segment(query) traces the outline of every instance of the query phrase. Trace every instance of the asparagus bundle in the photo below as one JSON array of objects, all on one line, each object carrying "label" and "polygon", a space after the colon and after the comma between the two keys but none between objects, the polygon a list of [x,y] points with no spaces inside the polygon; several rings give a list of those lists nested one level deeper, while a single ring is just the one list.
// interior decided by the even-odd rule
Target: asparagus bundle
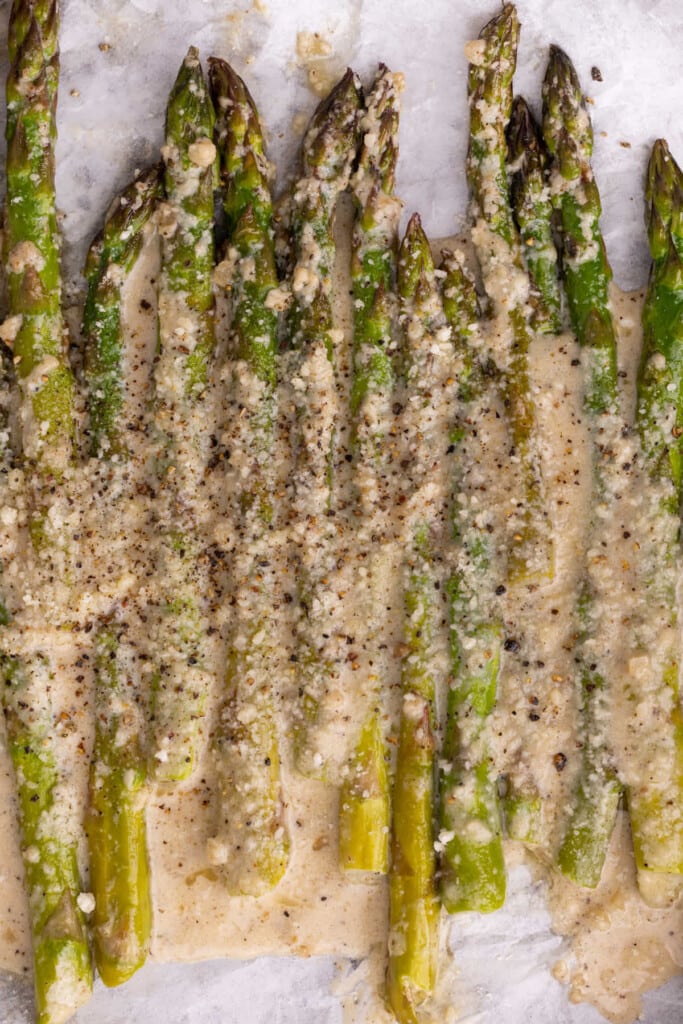
[{"label": "asparagus bundle", "polygon": [[[680,515],[683,457],[683,174],[662,139],[654,145],[648,169],[646,189],[648,237],[653,262],[643,312],[644,343],[638,380],[637,426],[641,447],[646,503],[638,534],[640,551],[639,565],[640,623],[635,632],[640,656],[645,655],[647,676],[628,688],[634,707],[631,717],[631,750],[635,750],[640,777],[625,778],[640,890],[646,899],[656,904],[668,899],[671,877],[683,875],[683,726],[679,690],[680,645],[677,591],[680,568]],[[653,746],[653,728],[657,729],[656,750]],[[681,878],[674,878],[675,889]]]},{"label": "asparagus bundle", "polygon": [[196,49],[190,48],[172,89],[167,108],[164,182],[166,201],[161,210],[162,264],[159,298],[159,352],[155,370],[155,422],[160,448],[158,460],[161,544],[158,563],[163,580],[158,635],[159,662],[152,702],[155,772],[157,780],[176,781],[189,777],[200,754],[211,681],[208,665],[206,601],[208,574],[201,544],[202,488],[212,429],[208,388],[210,364],[215,345],[212,282],[214,259],[213,224],[213,198],[216,152],[212,139],[215,117]]},{"label": "asparagus bundle", "polygon": [[441,629],[440,574],[436,553],[446,524],[447,458],[436,442],[451,419],[454,385],[451,337],[444,315],[429,244],[417,215],[412,216],[399,252],[398,285],[404,341],[402,356],[406,393],[404,423],[413,492],[407,505],[406,526],[408,532],[404,585],[404,642],[406,650],[402,665],[402,705],[392,803],[388,1001],[400,1022],[415,1022],[417,1009],[434,987],[436,975],[439,907],[437,901],[434,816],[435,788],[435,692],[443,666],[438,654],[438,635]]},{"label": "asparagus bundle", "polygon": [[492,911],[504,902],[506,881],[496,777],[492,767],[487,722],[495,704],[503,640],[502,613],[497,594],[502,560],[495,544],[495,516],[482,502],[474,481],[481,453],[477,449],[482,410],[490,401],[490,388],[480,358],[471,343],[480,311],[475,286],[464,266],[461,254],[446,252],[443,263],[444,312],[451,327],[460,364],[458,413],[455,425],[457,467],[454,482],[454,537],[456,545],[455,568],[447,583],[451,628],[451,658],[453,678],[448,692],[445,735],[440,762],[439,802],[440,888],[442,903],[450,913],[467,910]]},{"label": "asparagus bundle", "polygon": [[290,213],[295,261],[292,274],[292,303],[287,324],[289,357],[285,374],[291,386],[294,422],[292,442],[295,464],[293,476],[294,506],[297,534],[295,538],[300,614],[297,630],[297,661],[302,699],[295,739],[297,766],[306,775],[330,778],[341,768],[345,760],[325,740],[325,735],[334,725],[335,713],[328,699],[338,672],[335,631],[339,597],[330,582],[335,568],[333,501],[334,473],[334,441],[339,404],[334,371],[334,349],[339,337],[332,320],[331,283],[335,251],[333,217],[338,197],[347,188],[357,149],[361,94],[356,77],[349,69],[314,113],[303,141],[303,174],[293,188]]},{"label": "asparagus bundle", "polygon": [[[100,976],[107,985],[118,985],[132,975],[145,962],[151,933],[151,905],[145,827],[147,793],[145,696],[141,689],[140,668],[135,642],[129,639],[130,626],[135,623],[135,603],[126,595],[125,605],[111,608],[109,622],[99,630],[95,643],[95,738],[91,764],[87,826],[91,888],[96,901],[92,925],[95,960]],[[127,482],[129,460],[137,455],[145,470],[144,452],[135,452],[143,404],[139,403],[137,417],[133,407],[130,378],[135,361],[122,319],[122,290],[139,257],[151,217],[162,192],[159,166],[139,174],[120,196],[109,213],[103,230],[89,250],[85,274],[88,284],[83,327],[86,344],[86,376],[89,388],[91,450],[103,460],[102,472],[121,518],[136,500],[135,486]],[[125,479],[118,480],[109,460],[114,455]],[[129,530],[124,539],[129,556],[133,541]]]},{"label": "asparagus bundle", "polygon": [[278,581],[269,528],[273,519],[275,398],[278,316],[272,302],[277,302],[269,168],[263,152],[263,139],[256,107],[244,83],[224,61],[210,59],[210,89],[217,112],[216,137],[220,158],[223,204],[228,223],[229,253],[233,267],[231,284],[233,311],[230,345],[233,358],[226,366],[228,398],[235,413],[229,426],[231,463],[235,468],[234,480],[229,480],[233,525],[243,553],[236,557],[233,575],[234,616],[229,642],[227,687],[214,740],[219,794],[219,830],[210,842],[211,860],[221,867],[230,891],[258,895],[276,885],[287,867],[289,848],[281,791],[275,680],[275,655],[268,623],[277,594]]},{"label": "asparagus bundle", "polygon": [[[9,323],[14,327],[12,344],[20,397],[21,457],[27,472],[29,528],[36,555],[60,579],[70,571],[67,539],[48,513],[62,479],[70,472],[74,451],[73,381],[65,350],[65,330],[62,317],[59,250],[54,181],[55,118],[59,70],[58,47],[58,11],[56,3],[16,0],[11,9],[8,41],[10,68],[7,83],[7,197],[4,246],[6,255]],[[82,830],[79,808],[68,780],[73,749],[63,722],[69,722],[74,709],[55,694],[54,677],[61,658],[58,650],[49,655],[39,648],[3,656],[3,698],[9,749],[16,774],[23,855],[31,924],[37,1017],[41,1024],[60,1024],[90,995],[92,973],[82,905],[77,852]]]},{"label": "asparagus bundle", "polygon": [[[593,142],[592,129],[577,75],[568,57],[557,47],[552,47],[543,87],[543,135],[553,162],[553,196],[561,222],[565,288],[572,327],[582,348],[584,383],[584,408],[592,439],[593,475],[589,550],[600,536],[606,518],[598,509],[608,507],[614,496],[617,454],[624,426],[619,411],[616,342],[608,291],[611,274],[599,225],[601,203],[590,165]],[[604,731],[609,682],[601,665],[599,636],[601,627],[601,581],[596,572],[599,564],[588,557],[576,606],[580,630],[576,655],[581,695],[582,762],[574,804],[559,850],[558,863],[563,872],[584,886],[594,886],[598,883],[621,792]]]},{"label": "asparagus bundle", "polygon": [[393,192],[397,157],[398,95],[403,81],[381,64],[376,76],[361,124],[364,133],[358,168],[352,180],[356,211],[353,239],[352,272],[354,308],[353,375],[351,398],[352,439],[359,510],[363,518],[364,544],[372,545],[367,575],[371,608],[367,609],[368,624],[365,645],[369,648],[372,676],[362,697],[364,714],[361,729],[340,793],[340,864],[347,869],[387,873],[390,817],[389,780],[384,720],[388,716],[383,692],[387,667],[384,655],[386,626],[384,587],[391,569],[385,545],[384,519],[390,498],[388,487],[392,458],[388,437],[395,377],[394,324],[397,233],[401,207]]},{"label": "asparagus bundle", "polygon": [[[459,555],[445,589],[454,637],[437,840],[433,823],[441,570],[436,561],[444,527],[439,503],[445,480],[463,481],[437,444],[451,419],[457,366],[458,415],[448,440],[467,462],[472,412],[485,396],[488,380],[470,339],[478,311],[475,291],[457,255],[446,257],[442,309],[426,237],[413,217],[401,250],[399,281],[404,338],[405,428],[412,470],[405,592],[405,658],[391,838],[389,999],[400,1020],[413,1021],[435,982],[438,919],[435,846],[442,846],[441,891],[447,909],[492,909],[502,901],[505,885],[495,781],[486,732],[498,681],[502,628],[495,590],[499,557],[483,517],[468,506],[455,509]],[[223,61],[211,65],[232,269],[233,321],[226,375],[230,402],[241,414],[233,429],[235,474],[235,621],[229,641],[228,680],[215,738],[223,824],[211,847],[232,891],[258,895],[278,883],[289,858],[282,803],[268,616],[278,582],[268,558],[272,505],[278,294],[268,171],[257,113],[244,84]],[[214,345],[210,273],[213,261],[211,193],[214,180],[213,115],[195,52],[190,50],[169,103],[160,348],[155,408],[162,501],[162,571],[166,576],[159,643],[166,653],[155,684],[157,778],[184,779],[197,760],[208,698],[201,515],[194,500],[206,461],[209,364]],[[496,353],[524,495],[513,528],[508,580],[532,585],[552,572],[526,357],[531,329],[558,331],[559,303],[543,147],[524,103],[509,104],[518,23],[509,4],[484,30],[471,67],[472,141],[468,166],[477,223],[474,234],[497,312],[510,322],[510,340]],[[335,672],[335,648],[325,635],[336,614],[327,588],[334,560],[335,333],[331,316],[332,217],[356,153],[359,95],[350,72],[315,115],[304,145],[304,176],[293,191],[294,302],[287,330],[295,421],[299,580],[304,613],[298,635],[305,716],[297,741],[299,765],[310,774],[334,775],[334,752],[322,755],[318,739],[334,723],[326,700]],[[32,534],[38,553],[63,543],[46,519],[46,493],[71,472],[74,425],[71,372],[64,357],[51,147],[57,79],[55,5],[15,3],[10,38],[9,185],[8,274],[16,363],[22,393],[23,459],[33,473]],[[150,929],[144,822],[143,730],[126,616],[118,607],[96,639],[97,717],[89,825],[97,963],[108,985],[124,981],[144,960]],[[79,905],[75,834],[64,829],[57,804],[61,775],[59,711],[50,705],[55,666],[42,652],[3,659],[10,746],[18,777],[27,875],[31,889],[40,1020],[61,1020],[87,992],[90,968]],[[371,528],[386,499],[386,421],[396,370],[392,356],[396,133],[396,77],[381,67],[365,117],[359,171],[353,182],[357,207],[353,275],[356,311],[352,416],[361,506]],[[638,430],[658,525],[641,560],[643,588],[657,601],[669,637],[677,630],[675,592],[681,476],[680,411],[681,175],[660,143],[649,171],[650,241],[654,263],[645,315],[646,348],[639,381]],[[587,354],[586,408],[596,439],[594,502],[607,504],[619,420],[614,334],[607,294],[609,272],[598,224],[599,201],[590,170],[590,130],[573,69],[555,49],[546,83],[546,135],[555,163],[555,203],[562,217],[568,302],[574,328]],[[104,460],[129,458],[121,294],[160,188],[155,170],[137,181],[113,211],[89,258],[86,314],[93,453]],[[562,868],[587,885],[596,881],[620,790],[601,728],[606,683],[590,652],[600,626],[599,583],[587,567],[580,598],[584,760],[576,807],[559,855]],[[652,686],[668,759],[658,777],[627,783],[638,867],[645,894],[653,892],[650,875],[683,872],[681,805],[683,731],[678,704],[678,650],[672,641]],[[346,867],[386,871],[389,788],[379,692],[373,689],[342,796],[341,861]],[[511,195],[505,175],[508,158],[514,173]]]}]

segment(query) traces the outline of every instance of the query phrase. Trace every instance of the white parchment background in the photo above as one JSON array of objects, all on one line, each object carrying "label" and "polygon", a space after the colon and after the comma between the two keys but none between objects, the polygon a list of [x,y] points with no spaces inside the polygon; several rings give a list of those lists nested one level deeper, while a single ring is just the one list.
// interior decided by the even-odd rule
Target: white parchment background
[{"label": "white parchment background", "polygon": [[[331,77],[350,64],[366,81],[380,60],[406,74],[398,185],[408,213],[419,210],[430,235],[446,235],[463,226],[466,207],[463,167],[467,131],[464,44],[497,9],[497,4],[473,0],[268,0],[63,0],[62,81],[59,112],[58,193],[63,216],[66,270],[73,281],[110,199],[137,167],[158,157],[167,95],[188,44],[229,59],[248,82],[269,131],[270,155],[277,163],[280,188],[291,174],[302,125],[317,103],[308,86],[306,68],[297,63],[297,32],[318,32],[331,44],[325,72]],[[644,284],[648,268],[642,209],[642,179],[651,141],[665,135],[679,161],[683,161],[683,3],[679,0],[519,0],[523,29],[517,86],[537,109],[548,44],[555,41],[571,54],[590,98],[596,135],[595,167],[604,205],[603,228],[618,284],[629,289]],[[328,989],[336,968],[330,960],[268,960],[245,964],[218,962],[178,967],[150,965],[121,991],[98,989],[92,1003],[76,1016],[79,1024],[314,1024],[339,1024],[342,1010]],[[570,1007],[565,990],[550,978],[546,968],[558,955],[561,940],[551,935],[540,892],[515,873],[506,909],[487,919],[466,915],[457,922],[453,939],[460,970],[453,997],[473,1024],[594,1024],[603,1018],[587,1006]],[[679,1024],[683,999],[683,984],[681,978],[645,999],[648,1024]],[[0,1024],[22,1024],[30,1020],[25,987],[0,978]],[[0,72],[6,73],[6,28],[1,29]],[[9,3],[0,3],[0,21],[6,26]],[[602,81],[592,79],[591,68],[599,68]]]}]

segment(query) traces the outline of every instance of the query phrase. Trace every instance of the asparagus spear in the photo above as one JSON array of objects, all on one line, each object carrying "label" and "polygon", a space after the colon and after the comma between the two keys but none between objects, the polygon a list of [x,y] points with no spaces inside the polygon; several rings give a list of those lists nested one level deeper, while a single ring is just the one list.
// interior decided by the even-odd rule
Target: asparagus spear
[{"label": "asparagus spear", "polygon": [[336,249],[333,233],[333,216],[338,197],[347,188],[357,148],[361,97],[359,82],[349,68],[342,78],[317,108],[306,131],[303,144],[303,174],[293,189],[291,221],[296,257],[292,278],[293,301],[288,326],[289,343],[292,348],[304,350],[319,339],[323,339],[329,359],[333,361],[334,340],[331,303],[331,279]]},{"label": "asparagus spear", "polygon": [[141,172],[118,198],[108,215],[103,230],[90,247],[84,272],[88,287],[83,319],[83,330],[86,348],[86,373],[91,452],[95,455],[127,457],[126,417],[123,413],[126,392],[124,339],[121,316],[121,295],[123,285],[139,257],[144,238],[144,230],[162,194],[159,166]]},{"label": "asparagus spear", "polygon": [[593,146],[592,126],[575,69],[568,57],[558,46],[552,46],[543,86],[543,135],[547,149],[552,159],[553,199],[559,214],[562,241],[565,290],[572,327],[589,360],[586,382],[586,407],[593,414],[600,416],[616,410],[618,403],[618,386],[615,331],[609,300],[608,288],[612,276],[599,224],[601,202],[590,164]]},{"label": "asparagus spear", "polygon": [[524,260],[532,283],[530,299],[533,311],[532,322],[534,328],[542,333],[557,334],[561,329],[561,312],[557,254],[551,230],[552,203],[547,182],[547,156],[539,129],[524,99],[518,96],[514,99],[507,133],[509,165],[512,172],[511,201],[522,244]]},{"label": "asparagus spear", "polygon": [[[404,338],[403,358],[406,390],[405,429],[412,468],[411,481],[414,491],[407,505],[408,538],[405,573],[405,614],[404,641],[407,651],[402,662],[402,705],[392,805],[391,865],[389,875],[390,907],[389,963],[387,984],[389,1004],[400,1022],[415,1022],[417,1010],[435,984],[438,943],[434,817],[435,785],[435,693],[438,659],[434,658],[440,612],[437,601],[440,582],[434,550],[445,515],[432,488],[447,461],[435,445],[438,433],[449,419],[448,391],[451,386],[452,348],[436,282],[431,251],[417,214],[411,218],[399,252],[398,287]],[[432,519],[424,518],[427,507],[432,511]]]},{"label": "asparagus spear", "polygon": [[464,266],[461,254],[446,252],[443,263],[444,308],[463,367],[459,380],[459,407],[456,421],[457,461],[453,491],[457,501],[454,513],[456,564],[447,584],[450,611],[452,682],[448,692],[445,735],[440,764],[439,802],[440,886],[441,900],[449,913],[467,910],[492,911],[502,905],[505,897],[506,877],[502,846],[496,775],[492,770],[486,722],[495,704],[503,638],[501,611],[496,593],[503,567],[495,548],[492,515],[483,510],[477,497],[467,492],[467,468],[476,464],[477,408],[489,393],[482,364],[469,343],[479,314],[476,289]]},{"label": "asparagus spear", "polygon": [[363,138],[358,168],[352,180],[356,214],[353,237],[352,270],[354,312],[353,373],[351,397],[352,437],[359,504],[367,537],[380,536],[380,549],[375,542],[369,562],[370,602],[368,631],[364,643],[370,650],[374,677],[362,699],[367,713],[340,792],[340,864],[347,869],[387,873],[390,803],[387,749],[383,724],[386,712],[382,695],[384,662],[382,650],[386,627],[381,587],[387,572],[387,554],[382,545],[382,514],[388,500],[387,487],[391,457],[386,445],[395,375],[393,331],[395,316],[395,284],[397,236],[401,205],[394,195],[399,111],[397,99],[403,80],[380,64],[362,121]]},{"label": "asparagus spear", "polygon": [[268,624],[278,585],[271,550],[272,495],[274,487],[273,459],[278,317],[272,303],[278,283],[275,267],[269,172],[257,110],[243,81],[224,61],[210,59],[210,89],[217,112],[216,136],[221,168],[222,199],[228,223],[233,265],[232,284],[233,315],[230,342],[232,361],[228,363],[228,396],[236,411],[230,426],[231,463],[249,467],[249,474],[237,472],[228,482],[236,530],[244,553],[237,555],[233,574],[234,616],[229,643],[227,685],[214,742],[219,790],[219,829],[209,842],[213,862],[219,865],[232,892],[259,895],[276,885],[287,867],[289,848],[281,790],[277,719],[274,697],[274,653]]},{"label": "asparagus spear", "polygon": [[286,376],[292,383],[294,413],[293,442],[295,465],[293,477],[294,506],[297,523],[296,553],[300,614],[297,636],[297,655],[302,697],[295,739],[297,768],[307,775],[331,778],[343,764],[346,752],[329,750],[323,736],[334,724],[334,712],[324,701],[337,675],[334,620],[338,597],[330,582],[335,568],[333,502],[334,440],[338,408],[334,369],[334,348],[339,335],[332,323],[331,281],[335,252],[333,217],[338,196],[347,188],[357,149],[361,96],[357,78],[348,70],[315,112],[303,140],[303,177],[294,185],[290,212],[295,260],[292,276],[292,301],[287,326],[289,357]]},{"label": "asparagus spear", "polygon": [[[383,404],[388,401],[395,375],[392,346],[392,329],[395,315],[393,294],[396,269],[397,225],[402,205],[394,194],[398,147],[399,97],[403,78],[393,73],[384,65],[379,66],[361,121],[362,139],[358,168],[352,178],[356,215],[353,237],[352,276],[354,307],[353,374],[351,410],[354,421],[354,439],[360,464],[374,470],[380,454],[384,434],[370,432],[363,418],[362,407],[374,395]],[[371,512],[375,503],[371,501],[366,511]]]},{"label": "asparagus spear", "polygon": [[[434,792],[434,742],[431,699],[407,690],[403,699],[393,795],[390,883],[390,927],[387,990],[389,1004],[398,1021],[404,1024],[416,1023],[418,1009],[435,987],[438,952],[439,909],[435,883],[434,831],[432,823]],[[413,574],[410,584],[412,600],[406,599],[406,613],[414,615],[419,611],[423,578]]]},{"label": "asparagus spear", "polygon": [[[95,740],[91,763],[87,825],[91,886],[95,899],[93,930],[95,960],[100,975],[106,985],[117,985],[128,979],[145,961],[151,934],[151,906],[145,830],[146,782],[144,706],[141,699],[135,645],[128,640],[128,631],[135,604],[127,602],[126,608],[112,608],[111,621],[99,630],[95,643]],[[114,455],[121,465],[133,455],[129,439],[136,436],[137,422],[126,406],[126,341],[122,320],[122,287],[140,255],[146,230],[161,194],[160,166],[143,172],[127,187],[110,210],[103,229],[90,248],[85,270],[88,286],[83,327],[86,344],[86,376],[89,387],[90,440],[92,452],[108,460]]]},{"label": "asparagus spear", "polygon": [[480,355],[470,343],[475,331],[477,321],[482,314],[474,280],[465,266],[463,253],[442,250],[442,269],[444,273],[442,281],[442,298],[445,317],[452,330],[453,342],[459,365],[458,394],[459,402],[465,405],[479,397],[485,385],[484,370]]},{"label": "asparagus spear", "polygon": [[531,583],[552,577],[553,559],[551,534],[547,524],[534,403],[528,376],[527,356],[531,335],[528,319],[529,281],[522,268],[520,244],[512,213],[507,174],[507,146],[505,133],[512,109],[512,84],[519,33],[519,22],[513,5],[507,4],[482,30],[478,42],[470,48],[472,59],[469,68],[470,141],[467,162],[467,176],[472,198],[473,239],[484,277],[484,283],[493,301],[494,314],[503,316],[510,327],[504,344],[497,346],[494,354],[499,364],[511,440],[519,467],[519,497],[509,521],[511,529],[508,575],[511,582]]},{"label": "asparagus spear", "polygon": [[[553,162],[553,195],[561,223],[565,288],[572,326],[583,351],[584,379],[584,406],[593,441],[592,515],[589,547],[597,541],[604,517],[595,516],[597,507],[608,502],[616,467],[614,451],[624,428],[619,409],[615,329],[609,303],[608,288],[611,277],[599,224],[601,203],[590,165],[593,141],[592,128],[575,70],[565,52],[552,46],[543,88],[543,136]],[[602,727],[609,684],[596,653],[596,642],[601,626],[600,583],[588,558],[576,609],[580,628],[576,654],[581,694],[582,761],[574,804],[558,853],[558,863],[562,871],[584,887],[598,884],[621,793]]]},{"label": "asparagus spear", "polygon": [[[470,141],[467,162],[467,175],[471,193],[472,236],[497,329],[486,336],[497,368],[511,450],[511,503],[506,511],[507,587],[534,586],[553,577],[554,565],[552,534],[548,521],[535,404],[528,371],[528,351],[532,336],[530,324],[530,280],[523,266],[520,241],[513,216],[507,172],[508,150],[505,132],[512,112],[512,85],[520,26],[514,6],[508,4],[489,22],[469,48],[471,60],[469,71]],[[511,798],[506,805],[524,811],[508,817],[508,829],[519,838],[529,839],[529,828],[519,829],[519,822],[536,822],[540,803],[535,787],[510,778]]]},{"label": "asparagus spear", "polygon": [[[637,639],[639,650],[653,658],[648,664],[648,677],[630,695],[635,705],[630,742],[636,748],[643,777],[625,779],[639,882],[644,898],[656,903],[666,896],[667,876],[683,874],[683,718],[681,714],[679,687],[679,647],[677,590],[680,548],[680,509],[683,472],[683,174],[662,139],[654,145],[648,169],[646,191],[649,242],[653,262],[643,312],[644,343],[638,380],[637,422],[648,501],[643,532],[639,535],[641,612],[645,625]],[[653,751],[651,723],[657,722],[657,750]]]},{"label": "asparagus spear", "polygon": [[[6,130],[7,148],[6,262],[9,316],[21,318],[12,347],[21,396],[22,447],[24,461],[40,470],[37,485],[54,475],[61,477],[72,459],[75,430],[73,408],[73,380],[66,356],[65,329],[61,311],[61,287],[54,182],[54,153],[58,68],[57,30],[59,13],[56,2],[33,4],[16,0],[11,11],[8,44],[11,62],[6,87],[8,113]],[[41,508],[33,514],[39,522],[33,536],[40,535]]]},{"label": "asparagus spear", "polygon": [[144,734],[144,710],[140,701],[134,648],[126,638],[128,621],[112,623],[99,631],[95,643],[96,691],[95,695],[96,729],[90,779],[87,827],[91,888],[96,901],[92,924],[95,960],[100,977],[108,987],[122,984],[145,963],[151,935],[151,901],[146,839],[147,776],[143,744]]},{"label": "asparagus spear", "polygon": [[212,139],[215,116],[195,47],[190,48],[176,79],[167,106],[164,184],[167,198],[161,214],[162,260],[159,301],[159,353],[155,371],[155,422],[160,441],[159,469],[162,505],[160,567],[162,586],[158,642],[159,662],[153,693],[152,713],[155,730],[155,773],[157,780],[174,781],[189,777],[200,755],[211,677],[207,664],[206,569],[200,542],[202,481],[207,463],[210,432],[207,422],[207,388],[211,358],[215,345],[212,284],[214,257],[213,226],[213,197],[216,151]]},{"label": "asparagus spear", "polygon": [[[209,60],[209,78],[211,95],[216,113],[215,135],[218,145],[222,202],[229,233],[233,232],[246,211],[251,207],[254,217],[268,238],[268,249],[273,247],[273,206],[271,194],[271,169],[265,156],[263,136],[255,103],[243,81],[225,61],[211,56]],[[263,358],[269,361],[268,350]]]},{"label": "asparagus spear", "polygon": [[[57,43],[58,13],[56,3],[15,1],[11,10],[8,43],[10,66],[7,82],[7,198],[4,245],[8,291],[8,314],[17,329],[12,345],[20,395],[22,457],[27,473],[32,543],[60,574],[66,570],[60,560],[66,542],[46,514],[53,491],[71,465],[74,452],[73,380],[65,353],[65,334],[60,305],[61,292],[54,180],[55,115],[59,67]],[[67,1019],[88,998],[92,984],[92,972],[83,911],[78,903],[81,890],[77,855],[81,826],[69,787],[66,760],[71,751],[62,723],[70,712],[54,696],[54,666],[43,652],[36,650],[18,656],[7,652],[3,658],[3,700],[9,747],[17,779],[20,823],[31,924],[37,1016],[41,1024],[57,1024]]]},{"label": "asparagus spear", "polygon": [[383,724],[384,710],[379,700],[365,717],[348,769],[348,774],[344,776],[340,792],[339,845],[339,864],[345,870],[387,874],[389,862],[390,803],[390,783],[387,747]]},{"label": "asparagus spear", "polygon": [[2,667],[8,745],[17,779],[23,860],[29,901],[33,949],[34,981],[38,1024],[62,1024],[89,998],[92,985],[92,969],[80,896],[81,890],[77,858],[78,834],[74,831],[73,810],[68,804],[69,796],[63,791],[65,767],[58,759],[61,724],[55,727],[56,713],[50,699],[55,674],[48,658],[39,653],[23,661],[10,656],[4,656]]}]

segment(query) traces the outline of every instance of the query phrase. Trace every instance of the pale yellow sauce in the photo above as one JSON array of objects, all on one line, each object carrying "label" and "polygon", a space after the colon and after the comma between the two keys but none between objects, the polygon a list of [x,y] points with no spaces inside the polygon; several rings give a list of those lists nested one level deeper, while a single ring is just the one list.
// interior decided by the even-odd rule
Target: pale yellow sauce
[{"label": "pale yellow sauce", "polygon": [[306,73],[308,86],[317,97],[324,97],[339,78],[340,72],[340,63],[329,40],[319,32],[298,31],[296,39],[296,57],[297,63]]}]

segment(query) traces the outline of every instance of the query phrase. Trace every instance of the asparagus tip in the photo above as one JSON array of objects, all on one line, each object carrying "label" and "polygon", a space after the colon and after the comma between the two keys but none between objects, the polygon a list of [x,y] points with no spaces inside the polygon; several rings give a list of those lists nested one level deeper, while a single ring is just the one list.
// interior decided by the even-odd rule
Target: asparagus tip
[{"label": "asparagus tip", "polygon": [[543,86],[544,94],[549,88],[558,93],[579,98],[583,104],[584,99],[576,69],[571,59],[565,51],[554,43],[549,46],[549,59]]},{"label": "asparagus tip", "polygon": [[363,129],[364,133],[358,164],[358,181],[362,190],[367,187],[367,181],[373,180],[377,190],[387,195],[393,195],[398,151],[397,137],[399,118],[399,96],[402,86],[402,76],[393,74],[385,64],[381,63],[374,78],[370,92],[367,98]]},{"label": "asparagus tip", "polygon": [[212,97],[217,106],[222,102],[226,101],[229,106],[247,103],[256,117],[256,105],[246,84],[242,78],[226,60],[211,55],[208,59],[208,76],[210,89]]},{"label": "asparagus tip", "polygon": [[659,138],[654,142],[648,166],[647,175],[647,190],[646,194],[649,200],[659,192],[664,191],[672,193],[675,188],[680,186],[683,180],[683,173],[672,155],[666,140]]},{"label": "asparagus tip", "polygon": [[400,262],[419,262],[424,268],[432,263],[430,244],[423,227],[419,213],[415,212],[410,217],[400,249]]},{"label": "asparagus tip", "polygon": [[660,138],[655,141],[647,168],[645,193],[646,207],[646,219],[649,245],[654,259],[662,258],[668,252],[671,234],[680,235],[680,221],[683,210],[683,172],[673,157],[666,141]]},{"label": "asparagus tip", "polygon": [[398,290],[403,299],[417,299],[420,295],[431,293],[430,282],[433,278],[434,264],[430,244],[418,213],[414,213],[410,219],[400,246],[398,264]]},{"label": "asparagus tip", "polygon": [[592,126],[585,99],[576,70],[569,56],[559,47],[553,44],[550,48],[548,64],[542,87],[543,105],[543,137],[549,153],[557,160],[561,175],[568,180],[590,175],[590,161],[593,145]]},{"label": "asparagus tip", "polygon": [[409,220],[406,231],[406,237],[416,235],[423,230],[422,227],[421,218],[418,212],[414,212]]},{"label": "asparagus tip", "polygon": [[320,179],[336,179],[343,175],[345,167],[349,170],[354,159],[359,125],[359,116],[364,101],[359,79],[351,69],[347,68],[346,72],[315,110],[306,132],[303,145],[304,172]]},{"label": "asparagus tip", "polygon": [[538,151],[539,147],[539,134],[534,118],[524,97],[519,95],[514,97],[512,107],[510,119],[506,131],[508,144],[509,156],[511,162],[524,157],[529,150]]},{"label": "asparagus tip", "polygon": [[516,46],[519,34],[520,26],[516,8],[514,4],[509,3],[504,5],[500,12],[488,21],[479,33],[479,38],[485,40],[491,44],[497,36],[498,45],[487,47],[487,64],[492,65],[500,60],[501,51]]}]

